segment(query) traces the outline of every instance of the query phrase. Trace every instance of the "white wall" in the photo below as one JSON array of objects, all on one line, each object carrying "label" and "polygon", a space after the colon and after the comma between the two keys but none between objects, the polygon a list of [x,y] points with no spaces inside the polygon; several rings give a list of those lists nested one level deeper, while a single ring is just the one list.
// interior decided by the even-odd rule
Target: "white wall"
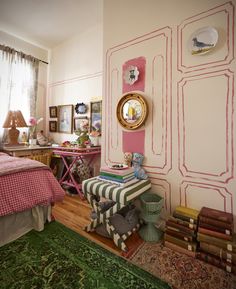
[{"label": "white wall", "polygon": [[[102,99],[102,55],[103,47],[102,43],[103,35],[102,31],[103,27],[101,22],[97,25],[89,28],[85,31],[62,43],[62,44],[51,50],[50,65],[50,79],[48,95],[48,102],[47,106],[54,106],[70,104],[75,105],[82,102],[88,106],[87,114],[79,115],[74,112],[74,117],[83,116],[89,116],[89,107],[90,101],[94,101]],[[77,137],[75,134],[51,133],[51,137],[55,140],[53,141],[60,143],[66,140],[75,141]]]},{"label": "white wall", "polygon": [[[235,85],[234,74],[236,68],[235,57],[235,45],[232,41],[235,39],[234,12],[236,1],[215,0],[211,1],[177,0],[150,0],[146,1],[138,0],[104,0],[104,64],[106,77],[104,88],[103,126],[102,163],[117,162],[123,162],[122,139],[123,128],[117,124],[116,113],[116,106],[122,95],[122,65],[128,60],[142,56],[146,59],[145,88],[142,92],[149,105],[149,113],[145,125],[138,130],[145,130],[145,160],[144,167],[148,173],[152,183],[152,190],[156,192],[165,198],[165,210],[167,214],[171,213],[177,205],[181,205],[199,209],[203,206],[211,207],[231,212],[236,216],[235,139],[235,103],[234,89]],[[188,42],[192,33],[198,29],[210,25],[218,30],[219,40],[215,49],[204,55],[193,56],[188,49]]]}]

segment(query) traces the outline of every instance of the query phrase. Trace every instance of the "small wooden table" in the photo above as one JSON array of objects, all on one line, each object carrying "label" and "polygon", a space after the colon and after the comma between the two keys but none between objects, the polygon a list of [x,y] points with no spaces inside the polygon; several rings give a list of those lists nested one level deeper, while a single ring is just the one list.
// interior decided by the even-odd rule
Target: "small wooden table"
[{"label": "small wooden table", "polygon": [[32,159],[43,163],[49,166],[50,166],[50,163],[52,151],[52,147],[50,146],[41,146],[37,145],[33,146],[24,145],[20,145],[18,146],[4,146],[2,149],[2,151],[12,156],[17,157],[23,157]]},{"label": "small wooden table", "polygon": [[[82,184],[77,183],[75,179],[71,170],[73,166],[78,160],[82,163],[84,163],[85,158],[86,159],[87,165],[90,166],[91,164],[95,159],[95,158],[101,154],[101,147],[99,146],[100,147],[81,148],[63,147],[59,147],[53,150],[53,154],[58,155],[61,157],[66,168],[66,170],[62,176],[59,180],[60,185],[64,184],[71,187],[74,187],[77,191],[80,197],[83,199],[84,197],[81,187]],[[69,157],[73,159],[71,163],[69,164],[67,157],[68,158]]]},{"label": "small wooden table", "polygon": [[[135,231],[139,228],[139,224],[134,228],[131,231],[127,232],[121,236],[110,222],[110,217],[116,213],[121,209],[133,201],[146,191],[151,188],[151,182],[148,180],[139,180],[135,183],[127,187],[122,188],[122,187],[112,184],[94,177],[89,179],[82,182],[82,189],[85,196],[92,207],[97,214],[96,219],[92,220],[90,224],[84,228],[88,232],[93,231],[99,224],[104,224],[108,233],[111,237],[117,247],[124,251],[129,251],[124,241]],[[99,201],[101,197],[115,201],[114,205],[104,212],[102,213],[99,205]]]}]

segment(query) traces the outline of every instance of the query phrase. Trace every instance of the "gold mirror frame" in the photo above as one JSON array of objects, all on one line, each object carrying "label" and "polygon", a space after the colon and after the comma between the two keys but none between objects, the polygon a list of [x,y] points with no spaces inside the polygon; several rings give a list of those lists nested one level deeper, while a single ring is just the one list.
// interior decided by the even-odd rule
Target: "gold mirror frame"
[{"label": "gold mirror frame", "polygon": [[130,130],[134,130],[142,126],[146,119],[148,111],[147,104],[145,100],[142,95],[135,93],[129,93],[125,95],[119,100],[119,101],[117,105],[116,115],[119,122],[124,128]]}]

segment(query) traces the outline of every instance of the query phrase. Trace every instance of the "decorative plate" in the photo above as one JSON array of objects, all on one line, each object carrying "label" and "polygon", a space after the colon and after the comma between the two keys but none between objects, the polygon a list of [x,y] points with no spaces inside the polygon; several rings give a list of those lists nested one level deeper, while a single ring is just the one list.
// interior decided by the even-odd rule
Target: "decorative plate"
[{"label": "decorative plate", "polygon": [[122,170],[128,168],[128,165],[124,164],[116,164],[112,165],[108,165],[109,168],[116,170]]},{"label": "decorative plate", "polygon": [[213,49],[215,47],[218,40],[218,33],[216,29],[212,27],[206,27],[199,29],[192,34],[189,39],[188,44],[189,51],[190,51],[192,55],[201,55],[207,53]]},{"label": "decorative plate", "polygon": [[135,66],[130,66],[125,70],[124,75],[124,79],[126,83],[131,85],[135,83],[138,79],[139,72],[137,67]]},{"label": "decorative plate", "polygon": [[77,103],[75,106],[75,110],[77,114],[82,114],[86,113],[87,109],[87,106],[83,103]]}]

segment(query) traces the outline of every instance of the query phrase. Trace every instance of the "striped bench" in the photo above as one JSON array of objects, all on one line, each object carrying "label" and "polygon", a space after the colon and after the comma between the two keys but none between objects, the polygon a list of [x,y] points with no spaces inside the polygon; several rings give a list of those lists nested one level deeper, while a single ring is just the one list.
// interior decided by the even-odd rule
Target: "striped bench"
[{"label": "striped bench", "polygon": [[[102,180],[99,180],[95,177],[86,180],[82,182],[82,190],[86,198],[91,205],[93,209],[97,214],[97,218],[91,221],[91,223],[85,227],[86,232],[94,231],[97,226],[101,224],[105,225],[107,231],[115,243],[121,250],[126,251],[128,249],[124,241],[135,231],[138,229],[139,225],[128,232],[121,236],[117,232],[113,225],[110,222],[109,218],[116,213],[121,209],[137,198],[143,193],[151,188],[151,184],[149,180],[140,180],[133,184],[127,187],[123,188],[119,186],[112,184]],[[112,200],[116,203],[106,211],[102,213],[100,211],[99,201],[101,197],[107,199]]]}]

